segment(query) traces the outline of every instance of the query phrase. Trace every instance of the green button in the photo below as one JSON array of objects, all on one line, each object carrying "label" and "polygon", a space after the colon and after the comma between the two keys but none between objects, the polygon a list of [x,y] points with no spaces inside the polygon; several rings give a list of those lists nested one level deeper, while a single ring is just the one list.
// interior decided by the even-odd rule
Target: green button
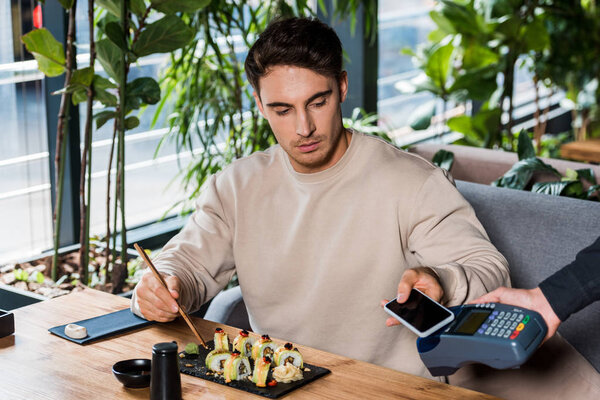
[{"label": "green button", "polygon": [[527,317],[526,315],[522,321],[523,324],[527,324],[528,323],[530,319],[529,315],[527,315]]}]

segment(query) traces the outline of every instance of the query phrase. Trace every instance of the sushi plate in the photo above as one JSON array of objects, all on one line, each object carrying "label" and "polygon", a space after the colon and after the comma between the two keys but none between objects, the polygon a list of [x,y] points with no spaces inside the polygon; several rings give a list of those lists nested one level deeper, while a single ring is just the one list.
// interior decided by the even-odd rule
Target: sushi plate
[{"label": "sushi plate", "polygon": [[207,342],[209,349],[199,348],[199,355],[194,357],[187,356],[185,352],[181,352],[179,359],[181,373],[194,376],[233,388],[262,396],[268,398],[279,398],[331,372],[330,370],[325,368],[306,363],[304,363],[303,379],[298,381],[287,383],[278,382],[276,386],[268,386],[264,388],[258,387],[248,379],[226,383],[222,374],[216,374],[206,368],[205,363],[206,354],[214,347],[214,341]]}]

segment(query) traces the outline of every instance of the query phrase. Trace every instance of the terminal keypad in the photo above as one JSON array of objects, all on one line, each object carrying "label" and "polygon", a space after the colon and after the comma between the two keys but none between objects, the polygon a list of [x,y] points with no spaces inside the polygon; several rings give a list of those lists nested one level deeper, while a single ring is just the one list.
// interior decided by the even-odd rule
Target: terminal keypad
[{"label": "terminal keypad", "polygon": [[515,339],[525,327],[530,320],[530,316],[518,311],[507,312],[494,310],[496,304],[490,303],[485,303],[481,304],[477,304],[475,307],[493,310],[485,322],[482,323],[477,332],[480,335],[509,339]]}]

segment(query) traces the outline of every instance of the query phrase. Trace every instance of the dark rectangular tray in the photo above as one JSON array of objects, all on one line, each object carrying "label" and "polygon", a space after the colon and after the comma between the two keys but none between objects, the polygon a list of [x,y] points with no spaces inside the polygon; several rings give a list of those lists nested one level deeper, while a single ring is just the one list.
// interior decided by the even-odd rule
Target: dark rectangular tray
[{"label": "dark rectangular tray", "polygon": [[149,321],[139,317],[132,313],[129,308],[72,323],[83,326],[87,329],[88,335],[82,339],[75,339],[71,338],[64,333],[64,329],[67,324],[62,325],[50,328],[49,331],[54,334],[68,340],[82,345],[94,341],[110,337],[136,329],[157,323],[154,321]]},{"label": "dark rectangular tray", "polygon": [[[209,349],[205,349],[201,346],[199,346],[200,355],[196,358],[179,358],[180,362],[180,369],[181,373],[187,374],[240,390],[259,395],[268,398],[278,398],[287,394],[331,372],[329,369],[310,364],[304,363],[305,371],[303,371],[304,378],[298,381],[287,383],[278,382],[277,385],[272,387],[268,386],[264,388],[258,387],[249,380],[233,381],[227,384],[221,375],[214,374],[205,367],[205,359],[210,350],[214,349],[214,341],[210,341],[206,343]],[[185,364],[193,364],[193,367],[186,367]]]}]

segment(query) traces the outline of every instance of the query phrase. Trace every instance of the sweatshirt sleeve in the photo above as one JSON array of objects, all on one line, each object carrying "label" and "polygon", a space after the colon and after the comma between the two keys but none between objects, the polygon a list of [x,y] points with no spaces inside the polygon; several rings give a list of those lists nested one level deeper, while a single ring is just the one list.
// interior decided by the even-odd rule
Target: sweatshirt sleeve
[{"label": "sweatshirt sleeve", "polygon": [[596,301],[600,300],[600,236],[593,244],[578,253],[575,260],[540,283],[539,287],[554,311],[561,321],[565,321],[571,314],[576,312]]},{"label": "sweatshirt sleeve", "polygon": [[442,302],[450,306],[459,305],[476,298],[500,286],[510,286],[509,270],[507,262],[490,241],[483,227],[476,217],[474,210],[440,169],[435,169],[415,196],[410,222],[410,230],[408,236],[408,248],[414,254],[421,265],[432,268],[439,277],[444,293]]},{"label": "sweatshirt sleeve", "polygon": [[[232,245],[232,227],[226,217],[217,186],[217,176],[212,176],[202,188],[202,192],[196,204],[196,209],[187,222],[183,229],[166,244],[160,253],[153,261],[157,269],[161,272],[179,277],[181,283],[180,302],[188,311],[192,312],[200,308],[202,304],[217,294],[229,281],[235,272]],[[137,297],[134,289],[131,304],[131,310],[136,314],[142,316],[137,303]]]}]

